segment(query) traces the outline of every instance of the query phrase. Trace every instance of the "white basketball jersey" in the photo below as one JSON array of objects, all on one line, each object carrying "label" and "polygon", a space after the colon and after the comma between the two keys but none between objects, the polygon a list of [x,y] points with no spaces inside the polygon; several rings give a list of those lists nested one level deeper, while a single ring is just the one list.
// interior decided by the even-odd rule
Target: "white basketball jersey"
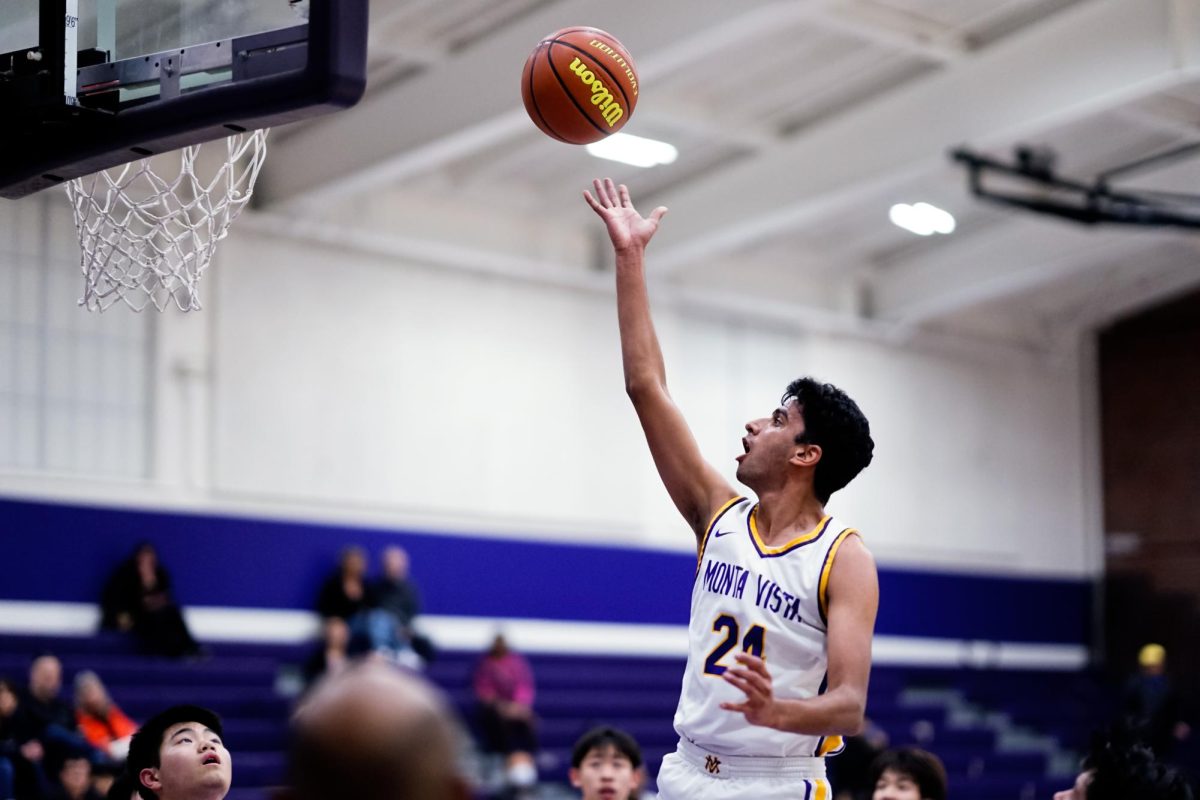
[{"label": "white basketball jersey", "polygon": [[779,547],[766,547],[758,536],[755,519],[757,504],[741,496],[730,501],[715,515],[702,540],[692,598],[689,637],[689,656],[674,724],[679,735],[709,752],[733,756],[789,757],[834,755],[842,750],[842,737],[800,735],[749,724],[742,714],[719,708],[722,702],[742,703],[746,695],[720,677],[738,652],[748,651],[765,659],[777,699],[809,698],[824,692],[827,684],[826,591],[831,564],[842,541],[857,531],[841,526],[831,517],[825,517],[815,529]]}]

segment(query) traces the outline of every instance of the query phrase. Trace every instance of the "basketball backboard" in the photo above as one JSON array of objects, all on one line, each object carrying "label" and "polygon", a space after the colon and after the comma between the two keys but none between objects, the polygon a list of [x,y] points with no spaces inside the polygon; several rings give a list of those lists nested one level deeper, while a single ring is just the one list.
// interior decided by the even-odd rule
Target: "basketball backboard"
[{"label": "basketball backboard", "polygon": [[245,131],[278,125],[353,105],[365,89],[368,0],[244,0],[3,0],[0,4],[0,197],[15,198],[128,161]]}]

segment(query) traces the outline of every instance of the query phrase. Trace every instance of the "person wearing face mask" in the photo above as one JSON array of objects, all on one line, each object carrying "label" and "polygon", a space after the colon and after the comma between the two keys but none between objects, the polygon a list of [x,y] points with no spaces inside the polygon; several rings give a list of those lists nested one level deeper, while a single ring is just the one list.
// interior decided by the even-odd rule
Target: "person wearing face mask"
[{"label": "person wearing face mask", "polygon": [[878,756],[871,765],[871,781],[874,787],[872,800],[947,800],[947,780],[945,768],[939,758],[933,754],[917,748],[899,748],[885,751]]}]

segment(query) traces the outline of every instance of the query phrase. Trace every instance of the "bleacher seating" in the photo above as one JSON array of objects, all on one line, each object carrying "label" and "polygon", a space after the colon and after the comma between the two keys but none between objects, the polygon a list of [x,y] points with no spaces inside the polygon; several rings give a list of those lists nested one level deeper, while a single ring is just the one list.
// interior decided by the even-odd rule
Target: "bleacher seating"
[{"label": "bleacher seating", "polygon": [[[1014,722],[1041,733],[1053,733],[1073,747],[1083,741],[1085,731],[1108,713],[1100,686],[1075,674],[942,670],[877,667],[873,670],[868,709],[871,719],[888,733],[893,745],[918,744],[939,754],[947,766],[954,800],[1032,800],[1050,797],[1063,780],[1047,778],[1048,760],[1044,752],[1002,749],[994,728],[952,721],[939,693],[952,692],[981,708],[1005,712]],[[64,662],[64,693],[77,670],[94,669],[102,676],[116,702],[137,720],[173,703],[192,702],[211,707],[225,718],[227,744],[234,756],[234,800],[257,800],[283,779],[286,720],[292,700],[279,694],[280,676],[301,663],[309,648],[302,645],[219,643],[211,645],[211,657],[202,661],[174,661],[140,656],[130,641],[118,635],[89,637],[0,636],[0,674],[24,682],[31,656],[53,651]],[[588,727],[605,722],[627,729],[641,742],[652,778],[663,755],[676,746],[672,718],[683,668],[683,659],[549,655],[530,656],[537,680],[541,770],[544,781],[565,781],[571,745]],[[471,675],[478,653],[445,652],[428,668],[427,676],[442,687],[469,726],[472,719]]]}]

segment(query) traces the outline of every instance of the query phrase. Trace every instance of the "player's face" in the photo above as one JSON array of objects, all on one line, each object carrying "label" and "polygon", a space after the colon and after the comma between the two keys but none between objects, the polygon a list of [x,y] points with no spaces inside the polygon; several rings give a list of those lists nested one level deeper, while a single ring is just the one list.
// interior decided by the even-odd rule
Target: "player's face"
[{"label": "player's face", "polygon": [[785,476],[786,465],[796,452],[796,437],[804,433],[804,422],[798,402],[793,399],[775,409],[766,417],[750,421],[745,426],[747,434],[743,439],[744,453],[737,457],[738,466],[736,475],[739,481],[755,489],[771,476]]},{"label": "player's face", "polygon": [[183,722],[171,726],[167,731],[160,749],[160,766],[156,769],[142,770],[141,780],[161,798],[209,796],[222,797],[227,793],[231,783],[231,757],[216,733],[197,722]]},{"label": "player's face", "polygon": [[915,780],[907,774],[888,769],[884,771],[877,781],[872,796],[872,800],[922,800],[919,786]]},{"label": "player's face", "polygon": [[1093,771],[1089,770],[1079,774],[1076,779],[1075,784],[1069,789],[1055,793],[1052,800],[1086,800],[1087,794],[1087,787],[1091,784],[1093,776]]},{"label": "player's face", "polygon": [[613,746],[601,749],[594,749],[589,752],[578,767],[570,770],[571,784],[582,792],[582,800],[627,800],[637,788],[640,780],[640,771],[635,769],[629,759]]}]

